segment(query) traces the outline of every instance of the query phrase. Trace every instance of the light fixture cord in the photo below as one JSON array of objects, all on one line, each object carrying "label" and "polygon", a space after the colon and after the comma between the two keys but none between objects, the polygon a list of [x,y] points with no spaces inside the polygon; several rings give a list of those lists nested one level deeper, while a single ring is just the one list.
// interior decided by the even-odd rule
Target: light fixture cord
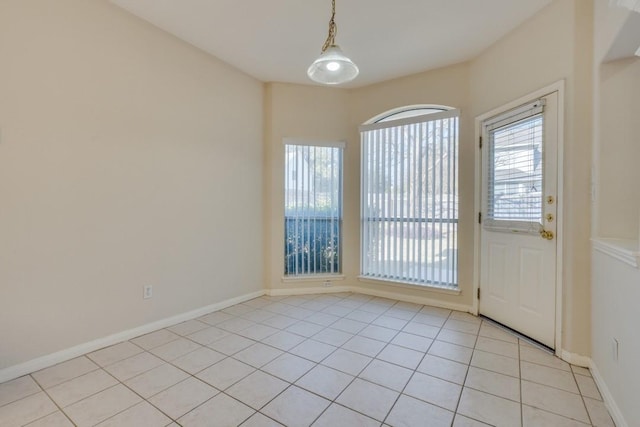
[{"label": "light fixture cord", "polygon": [[335,21],[335,0],[332,0],[332,13],[331,18],[329,22],[329,29],[328,36],[322,48],[322,53],[324,53],[327,49],[335,44],[335,39],[337,31],[337,27]]}]

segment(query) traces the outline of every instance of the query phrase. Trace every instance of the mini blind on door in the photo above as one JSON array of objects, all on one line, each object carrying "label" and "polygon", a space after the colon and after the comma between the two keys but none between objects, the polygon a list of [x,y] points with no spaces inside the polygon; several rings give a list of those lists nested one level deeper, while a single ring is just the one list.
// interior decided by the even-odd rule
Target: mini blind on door
[{"label": "mini blind on door", "polygon": [[342,196],[342,171],[343,143],[317,143],[307,145],[293,140],[285,140],[285,235],[284,274],[290,276],[320,274],[340,273],[341,249]]},{"label": "mini blind on door", "polygon": [[486,161],[487,161],[487,191],[485,227],[498,230],[539,233],[542,222],[543,168],[543,111],[544,105],[543,101],[537,101],[486,122],[485,133],[488,138]]},{"label": "mini blind on door", "polygon": [[457,288],[458,165],[458,110],[450,110],[445,112],[361,126],[361,275],[373,279],[449,288]]}]

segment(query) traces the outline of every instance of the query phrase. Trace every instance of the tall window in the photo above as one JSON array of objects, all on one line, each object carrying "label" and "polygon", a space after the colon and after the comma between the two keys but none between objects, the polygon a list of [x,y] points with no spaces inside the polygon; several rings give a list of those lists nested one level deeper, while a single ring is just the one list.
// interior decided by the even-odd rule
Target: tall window
[{"label": "tall window", "polygon": [[429,110],[418,116],[414,108],[410,117],[404,112],[397,113],[403,118],[387,116],[375,123],[361,126],[361,275],[370,278],[421,285],[449,288],[457,288],[458,163],[458,110],[443,111]]},{"label": "tall window", "polygon": [[317,145],[299,144],[294,141],[285,141],[285,255],[284,271],[287,276],[322,274],[338,274],[341,270],[342,181],[342,161],[344,144],[339,143]]}]

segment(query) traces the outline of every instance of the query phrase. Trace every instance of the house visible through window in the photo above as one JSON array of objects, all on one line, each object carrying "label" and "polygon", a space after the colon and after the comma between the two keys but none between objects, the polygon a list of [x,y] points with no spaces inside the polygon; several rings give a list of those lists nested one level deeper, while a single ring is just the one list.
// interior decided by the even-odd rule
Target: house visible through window
[{"label": "house visible through window", "polygon": [[341,272],[342,174],[343,143],[310,145],[287,140],[285,147],[285,198],[284,275],[291,276],[322,274],[336,274]]},{"label": "house visible through window", "polygon": [[458,171],[458,111],[429,108],[412,108],[389,115],[382,115],[375,123],[363,125],[361,131],[361,274],[365,278],[457,289]]}]

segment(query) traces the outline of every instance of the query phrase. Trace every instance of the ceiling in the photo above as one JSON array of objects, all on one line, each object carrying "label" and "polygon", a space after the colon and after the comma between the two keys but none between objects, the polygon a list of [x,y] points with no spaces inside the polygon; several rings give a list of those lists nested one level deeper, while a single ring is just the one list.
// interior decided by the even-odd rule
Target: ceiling
[{"label": "ceiling", "polygon": [[[336,41],[359,67],[361,72],[357,79],[345,86],[357,87],[465,61],[471,59],[536,13],[553,0],[337,0],[336,22],[338,29]],[[330,0],[110,0],[115,4],[234,66],[257,79],[267,82],[283,82],[313,84],[306,75],[306,69],[318,55],[327,35],[331,4]]]}]

